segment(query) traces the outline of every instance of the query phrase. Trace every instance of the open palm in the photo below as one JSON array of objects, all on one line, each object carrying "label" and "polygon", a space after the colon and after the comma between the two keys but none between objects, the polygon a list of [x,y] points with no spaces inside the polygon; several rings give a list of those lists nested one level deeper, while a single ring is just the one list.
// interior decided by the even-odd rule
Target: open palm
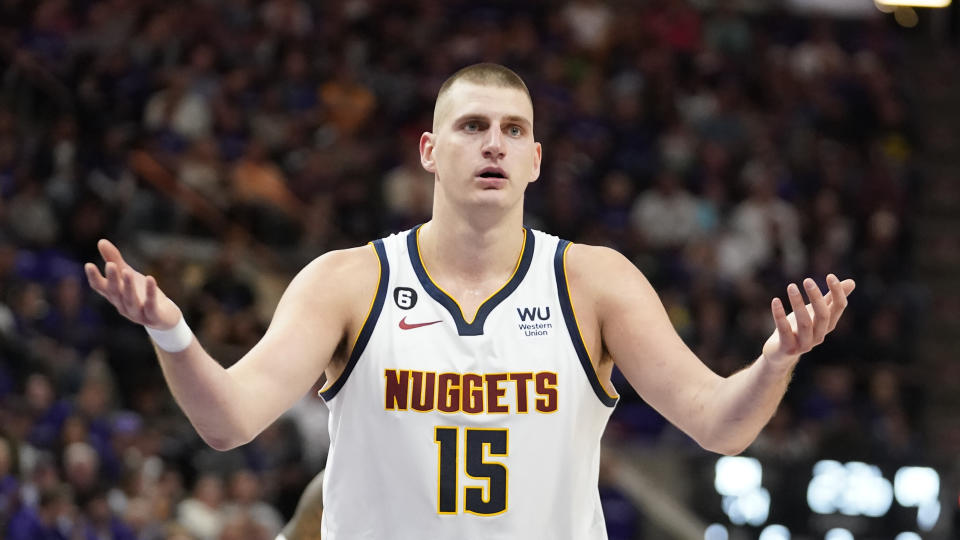
[{"label": "open palm", "polygon": [[90,286],[115,306],[119,313],[133,322],[155,329],[165,330],[174,327],[181,318],[181,310],[158,287],[155,279],[151,276],[146,276],[138,272],[126,263],[117,247],[107,240],[101,239],[97,245],[100,252],[105,261],[104,276],[95,264],[87,263],[84,267]]},{"label": "open palm", "polygon": [[814,281],[808,277],[803,284],[810,302],[804,303],[803,296],[796,284],[790,284],[787,289],[789,299],[793,312],[787,315],[782,301],[775,297],[770,304],[776,328],[763,346],[763,354],[770,362],[782,364],[786,367],[792,366],[800,355],[807,352],[824,340],[825,336],[835,328],[839,319],[847,305],[847,296],[855,289],[855,283],[851,278],[841,282],[834,274],[829,274],[826,280],[830,291],[824,296]]}]

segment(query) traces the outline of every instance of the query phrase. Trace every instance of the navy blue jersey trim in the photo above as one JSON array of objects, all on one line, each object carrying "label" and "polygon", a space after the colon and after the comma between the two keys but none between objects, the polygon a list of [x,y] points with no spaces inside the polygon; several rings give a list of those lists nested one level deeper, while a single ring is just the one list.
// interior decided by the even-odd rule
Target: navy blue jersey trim
[{"label": "navy blue jersey trim", "polygon": [[615,407],[619,398],[610,396],[603,387],[589,356],[576,321],[568,289],[564,261],[565,251],[570,242],[566,240],[560,240],[555,253],[554,264],[559,301],[565,323],[574,348],[579,358],[581,365],[592,388],[597,396],[603,404],[609,407]]},{"label": "navy blue jersey trim", "polygon": [[417,234],[422,224],[410,230],[407,236],[407,243],[410,260],[414,270],[421,284],[426,292],[449,312],[457,327],[458,335],[463,336],[472,336],[483,335],[483,327],[485,320],[492,310],[511,294],[520,284],[528,271],[531,264],[535,245],[535,236],[533,232],[525,229],[525,237],[524,246],[517,269],[509,281],[496,293],[485,301],[478,310],[473,322],[467,323],[457,302],[438,287],[428,275],[419,254]]},{"label": "navy blue jersey trim", "polygon": [[343,386],[356,365],[370,338],[378,320],[385,301],[390,272],[389,265],[383,241],[381,238],[372,242],[380,263],[380,273],[378,286],[372,307],[359,333],[355,344],[344,370],[334,383],[327,389],[318,393],[326,401],[333,399]]}]

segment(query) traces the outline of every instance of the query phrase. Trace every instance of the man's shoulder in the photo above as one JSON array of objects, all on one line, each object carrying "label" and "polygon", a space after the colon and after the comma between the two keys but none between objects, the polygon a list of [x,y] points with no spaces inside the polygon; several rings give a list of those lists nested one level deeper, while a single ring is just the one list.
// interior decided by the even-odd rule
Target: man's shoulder
[{"label": "man's shoulder", "polygon": [[317,257],[303,268],[295,279],[307,282],[311,288],[320,287],[349,296],[370,288],[375,288],[379,280],[380,272],[380,260],[372,244],[329,251]]},{"label": "man's shoulder", "polygon": [[638,279],[642,280],[642,273],[628,258],[616,250],[609,247],[575,243],[571,243],[564,258],[565,275],[571,291],[582,297],[590,297],[596,300],[607,297],[618,296],[623,289],[635,285]]},{"label": "man's shoulder", "polygon": [[592,309],[592,315],[601,321],[618,318],[631,313],[647,313],[651,310],[663,309],[658,296],[648,280],[630,259],[614,249],[606,247],[575,244],[568,249],[566,264],[570,294],[574,302],[579,300],[581,304],[588,304]]},{"label": "man's shoulder", "polygon": [[631,262],[623,255],[614,249],[604,246],[576,243],[571,242],[566,254],[564,262],[566,272],[570,278],[577,278],[594,280],[623,271],[628,267],[636,270]]},{"label": "man's shoulder", "polygon": [[360,267],[372,265],[375,269],[378,264],[378,258],[372,242],[364,245],[341,249],[331,250],[317,257],[307,265],[307,269],[313,266],[317,266],[328,269],[341,268],[349,267],[353,269]]}]

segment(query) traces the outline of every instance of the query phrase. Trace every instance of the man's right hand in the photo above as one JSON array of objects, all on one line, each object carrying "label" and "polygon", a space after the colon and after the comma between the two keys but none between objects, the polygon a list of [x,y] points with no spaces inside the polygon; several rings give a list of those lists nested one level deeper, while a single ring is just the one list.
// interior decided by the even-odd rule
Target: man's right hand
[{"label": "man's right hand", "polygon": [[105,262],[104,277],[94,263],[86,263],[84,269],[91,287],[115,306],[119,313],[133,322],[155,329],[166,330],[174,327],[182,316],[181,309],[158,288],[155,278],[151,276],[145,276],[135,270],[126,263],[115,245],[103,238],[96,245]]}]

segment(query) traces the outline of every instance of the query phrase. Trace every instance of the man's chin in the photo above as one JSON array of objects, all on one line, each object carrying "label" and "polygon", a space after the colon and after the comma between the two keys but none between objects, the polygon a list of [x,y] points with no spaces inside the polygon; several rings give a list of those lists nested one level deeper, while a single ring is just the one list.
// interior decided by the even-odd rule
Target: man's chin
[{"label": "man's chin", "polygon": [[522,193],[518,198],[516,194],[512,193],[508,190],[496,189],[482,189],[473,193],[469,200],[471,204],[479,208],[492,209],[500,209],[507,210],[522,202]]}]

